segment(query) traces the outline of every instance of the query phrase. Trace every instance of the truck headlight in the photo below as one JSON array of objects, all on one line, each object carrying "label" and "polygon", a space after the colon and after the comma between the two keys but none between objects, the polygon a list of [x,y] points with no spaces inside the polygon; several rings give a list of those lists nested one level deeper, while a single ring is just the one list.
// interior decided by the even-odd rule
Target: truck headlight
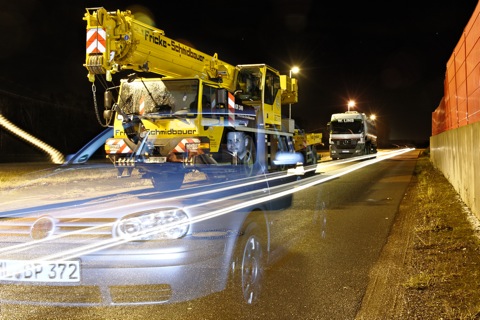
[{"label": "truck headlight", "polygon": [[170,208],[168,209],[159,209],[136,213],[122,217],[113,227],[113,235],[122,238],[132,240],[152,240],[173,239],[177,239],[186,235],[189,229],[189,220],[188,216],[183,210],[176,208]]}]

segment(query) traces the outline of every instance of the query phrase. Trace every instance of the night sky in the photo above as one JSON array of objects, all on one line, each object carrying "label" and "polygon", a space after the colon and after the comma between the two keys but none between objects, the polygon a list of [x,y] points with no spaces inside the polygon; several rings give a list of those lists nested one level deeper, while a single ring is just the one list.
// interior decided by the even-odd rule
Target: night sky
[{"label": "night sky", "polygon": [[[131,9],[134,14],[142,10],[151,16],[157,28],[164,30],[167,37],[181,41],[209,55],[218,54],[220,59],[233,64],[267,63],[286,75],[295,64],[302,69],[297,76],[299,82],[299,103],[292,106],[292,117],[308,131],[320,131],[324,129],[331,113],[346,111],[349,98],[356,101],[358,111],[376,114],[391,140],[428,140],[431,134],[431,114],[438,106],[442,97],[446,65],[478,2],[473,0],[372,2],[367,4],[363,1],[347,2],[340,1],[288,0],[243,2],[234,1],[66,1],[47,6],[44,1],[26,0],[2,1],[0,24],[3,35],[0,54],[1,69],[0,84],[5,88],[14,88],[25,95],[41,93],[46,96],[65,95],[81,95],[91,100],[91,84],[86,77],[87,72],[83,65],[85,57],[85,32],[86,22],[82,20],[86,7],[104,7],[108,10]],[[96,121],[92,120],[88,125],[102,131]],[[94,113],[90,102],[85,104],[86,111]]]}]

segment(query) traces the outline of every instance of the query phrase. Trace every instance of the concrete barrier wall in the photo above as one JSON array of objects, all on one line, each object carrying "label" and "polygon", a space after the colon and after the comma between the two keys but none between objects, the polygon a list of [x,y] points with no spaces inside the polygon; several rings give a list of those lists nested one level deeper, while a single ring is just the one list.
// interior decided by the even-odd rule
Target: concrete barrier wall
[{"label": "concrete barrier wall", "polygon": [[480,121],[472,124],[446,131],[430,137],[430,157],[434,166],[440,170],[452,185],[465,203],[475,215],[480,219]]}]

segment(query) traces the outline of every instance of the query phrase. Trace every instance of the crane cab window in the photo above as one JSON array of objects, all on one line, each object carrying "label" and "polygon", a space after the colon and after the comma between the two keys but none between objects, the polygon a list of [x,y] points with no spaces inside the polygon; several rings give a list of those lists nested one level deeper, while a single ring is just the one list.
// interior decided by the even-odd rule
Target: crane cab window
[{"label": "crane cab window", "polygon": [[251,70],[249,69],[244,69],[239,73],[238,78],[238,83],[237,87],[238,93],[236,98],[244,102],[257,101],[261,100],[262,96],[261,87],[262,75],[260,71],[256,68]]}]

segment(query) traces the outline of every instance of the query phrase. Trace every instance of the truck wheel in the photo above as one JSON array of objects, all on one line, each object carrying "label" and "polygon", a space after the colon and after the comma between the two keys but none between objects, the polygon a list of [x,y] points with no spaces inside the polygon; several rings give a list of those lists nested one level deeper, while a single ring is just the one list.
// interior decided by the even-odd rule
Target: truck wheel
[{"label": "truck wheel", "polygon": [[256,151],[255,144],[252,137],[250,136],[246,136],[247,144],[247,152],[243,160],[244,170],[245,175],[248,177],[256,175],[255,169],[256,167]]},{"label": "truck wheel", "polygon": [[158,191],[162,191],[175,190],[180,189],[183,183],[185,174],[182,172],[178,172],[176,173],[151,173],[150,178],[154,188]]},{"label": "truck wheel", "polygon": [[308,162],[305,164],[310,165],[316,165],[318,161],[318,157],[316,148],[314,147],[316,146],[310,146],[308,147],[311,154],[309,161],[305,161]]}]

